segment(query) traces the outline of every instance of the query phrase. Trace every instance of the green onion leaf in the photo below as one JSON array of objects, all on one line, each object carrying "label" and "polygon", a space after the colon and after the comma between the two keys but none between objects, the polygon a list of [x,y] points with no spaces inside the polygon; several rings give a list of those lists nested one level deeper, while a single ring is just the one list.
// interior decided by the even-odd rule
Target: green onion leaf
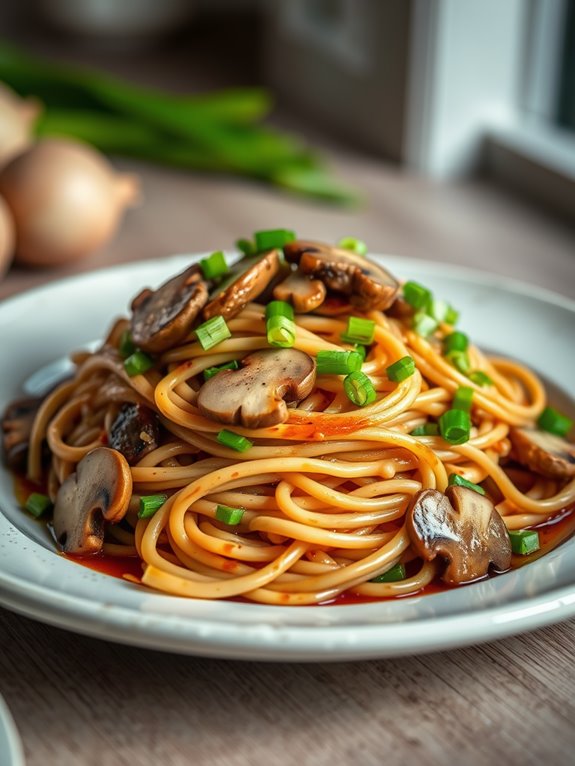
[{"label": "green onion leaf", "polygon": [[127,374],[131,377],[145,373],[149,369],[154,365],[154,361],[146,354],[140,350],[138,350],[125,359],[124,364],[124,368]]},{"label": "green onion leaf", "polygon": [[122,332],[119,343],[118,350],[121,356],[124,358],[128,357],[136,351],[136,347],[132,340],[130,330],[127,329]]},{"label": "green onion leaf", "polygon": [[343,237],[337,243],[338,247],[354,252],[358,255],[363,256],[367,255],[368,250],[367,246],[365,242],[359,239],[352,237]]},{"label": "green onion leaf", "polygon": [[204,350],[209,350],[231,336],[231,332],[222,316],[215,316],[210,319],[198,327],[195,332],[199,342]]},{"label": "green onion leaf", "polygon": [[478,386],[482,387],[493,386],[493,381],[485,372],[478,370],[472,372],[468,375],[469,379]]},{"label": "green onion leaf", "polygon": [[266,305],[265,314],[266,320],[276,316],[284,317],[293,320],[294,318],[294,311],[292,305],[285,301],[275,300],[270,302]]},{"label": "green onion leaf", "polygon": [[222,371],[227,369],[231,370],[235,370],[239,369],[239,364],[237,360],[233,360],[228,363],[217,366],[206,368],[203,372],[203,376],[205,381],[209,380],[212,377]]},{"label": "green onion leaf", "polygon": [[459,318],[459,312],[450,305],[449,304],[447,313],[443,320],[446,324],[455,325]]},{"label": "green onion leaf", "polygon": [[449,486],[460,486],[468,488],[477,492],[482,495],[486,494],[485,490],[480,486],[474,483],[467,480],[459,474],[452,473],[449,477],[448,482]]},{"label": "green onion leaf", "polygon": [[447,302],[443,300],[432,298],[429,305],[427,313],[434,319],[439,323],[444,322],[448,314],[450,308]]},{"label": "green onion leaf", "polygon": [[509,535],[511,543],[511,548],[513,553],[523,555],[528,555],[540,549],[539,533],[535,530],[509,530]]},{"label": "green onion leaf", "polygon": [[246,509],[231,507],[224,505],[219,505],[218,503],[215,514],[215,518],[221,522],[230,525],[239,525],[241,522]]},{"label": "green onion leaf", "polygon": [[398,563],[383,573],[371,579],[369,582],[376,583],[395,582],[403,580],[406,578],[406,573],[404,565],[402,563]]},{"label": "green onion leaf", "polygon": [[375,401],[377,395],[374,387],[369,377],[360,371],[354,371],[345,377],[344,382],[344,390],[349,400],[357,406],[362,407],[367,405]]},{"label": "green onion leaf", "polygon": [[223,251],[215,251],[207,258],[200,260],[200,265],[204,278],[207,280],[217,279],[227,273],[228,268]]},{"label": "green onion leaf", "polygon": [[226,429],[222,429],[217,435],[216,440],[221,444],[238,452],[244,452],[251,448],[253,444],[249,439]]},{"label": "green onion leaf", "polygon": [[420,284],[412,281],[407,281],[403,287],[403,295],[406,302],[414,308],[417,309],[426,310],[431,300],[432,296],[432,292]]},{"label": "green onion leaf", "polygon": [[165,494],[155,494],[157,495],[141,496],[139,505],[138,518],[143,519],[147,519],[152,517],[166,501],[169,496]]},{"label": "green onion leaf", "polygon": [[437,329],[438,325],[437,321],[422,311],[418,311],[413,318],[413,328],[416,333],[422,337],[427,337],[433,333]]},{"label": "green onion leaf", "polygon": [[410,435],[415,436],[435,436],[440,434],[438,423],[427,423],[414,428],[410,433]]},{"label": "green onion leaf", "polygon": [[573,420],[564,415],[552,407],[547,406],[540,415],[537,421],[537,425],[541,429],[561,437],[565,437],[569,432],[573,426]]},{"label": "green onion leaf", "polygon": [[464,375],[468,375],[470,368],[470,360],[467,351],[450,351],[446,356],[446,358],[458,371]]},{"label": "green onion leaf", "polygon": [[456,391],[453,398],[452,407],[454,409],[464,410],[468,413],[471,409],[471,408],[474,391],[471,387],[465,386],[461,386]]},{"label": "green onion leaf", "polygon": [[341,341],[352,344],[357,343],[370,346],[373,342],[375,334],[375,322],[372,320],[351,316],[348,320],[346,331],[341,334]]},{"label": "green onion leaf", "polygon": [[386,368],[386,373],[390,381],[400,382],[410,377],[414,374],[416,366],[413,358],[409,356],[405,356]]},{"label": "green onion leaf", "polygon": [[439,423],[440,433],[444,440],[454,445],[461,444],[469,440],[471,427],[471,422],[469,414],[463,410],[449,409],[440,416]]},{"label": "green onion leaf", "polygon": [[244,256],[249,257],[256,255],[256,247],[254,242],[245,238],[241,238],[235,241],[235,246]]},{"label": "green onion leaf", "polygon": [[355,351],[343,351],[323,350],[318,352],[316,360],[317,364],[317,375],[328,374],[341,374],[346,375],[361,370],[362,360],[361,355]]},{"label": "green onion leaf", "polygon": [[367,352],[367,350],[366,346],[361,344],[355,343],[354,346],[353,350],[361,356],[362,363],[362,365],[365,360]]},{"label": "green onion leaf", "polygon": [[294,321],[282,316],[273,316],[268,319],[266,323],[266,328],[267,340],[270,345],[275,347],[288,348],[293,347],[296,339],[296,326]]},{"label": "green onion leaf", "polygon": [[51,508],[53,504],[48,496],[44,494],[33,492],[28,497],[25,504],[25,509],[35,517],[38,518]]},{"label": "green onion leaf", "polygon": [[257,252],[260,252],[276,248],[280,249],[284,247],[284,245],[295,240],[296,236],[293,231],[285,229],[277,229],[273,230],[266,230],[255,232],[254,237]]},{"label": "green onion leaf", "polygon": [[469,344],[468,336],[464,333],[459,331],[454,331],[454,332],[446,336],[444,340],[444,350],[446,355],[454,351],[467,351]]}]

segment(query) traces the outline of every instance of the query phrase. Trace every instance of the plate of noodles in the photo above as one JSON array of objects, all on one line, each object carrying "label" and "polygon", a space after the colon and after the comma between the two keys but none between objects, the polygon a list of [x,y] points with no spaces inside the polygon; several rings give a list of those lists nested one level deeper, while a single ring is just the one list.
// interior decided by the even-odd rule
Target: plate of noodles
[{"label": "plate of noodles", "polygon": [[79,275],[9,299],[0,306],[0,407],[3,414],[3,465],[0,480],[0,604],[19,613],[84,634],[145,647],[213,657],[296,661],[360,659],[418,653],[483,642],[575,616],[575,450],[572,441],[575,302],[537,288],[467,269],[392,256],[364,256],[355,239],[333,245],[295,239],[290,231],[273,229],[241,243],[245,253],[182,255]]}]

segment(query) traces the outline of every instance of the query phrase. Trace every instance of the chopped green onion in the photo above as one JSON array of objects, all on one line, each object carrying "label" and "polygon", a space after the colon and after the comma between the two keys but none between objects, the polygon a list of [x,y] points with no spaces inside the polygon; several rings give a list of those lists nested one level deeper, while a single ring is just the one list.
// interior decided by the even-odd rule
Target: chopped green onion
[{"label": "chopped green onion", "polygon": [[203,372],[203,376],[205,381],[209,380],[212,377],[222,371],[227,369],[231,370],[235,370],[239,369],[239,364],[237,360],[233,360],[228,363],[217,366],[206,368]]},{"label": "chopped green onion", "polygon": [[447,324],[454,325],[456,324],[459,318],[459,312],[450,305],[449,304],[447,313],[443,321]]},{"label": "chopped green onion", "polygon": [[573,421],[569,418],[558,411],[554,407],[547,406],[543,411],[537,421],[537,425],[541,429],[561,437],[565,437],[569,432],[573,425]]},{"label": "chopped green onion", "polygon": [[454,351],[465,351],[468,349],[469,341],[468,336],[464,333],[459,331],[455,331],[444,338],[444,349],[446,355]]},{"label": "chopped green onion", "polygon": [[467,351],[452,351],[446,354],[446,359],[461,373],[464,375],[468,375],[470,368],[470,360]]},{"label": "chopped green onion", "polygon": [[474,391],[471,387],[465,386],[461,386],[455,392],[452,403],[452,408],[463,410],[469,412],[471,408]]},{"label": "chopped green onion", "polygon": [[124,364],[124,368],[127,374],[131,377],[142,374],[152,367],[154,364],[153,360],[146,354],[140,350],[138,350],[125,359]]},{"label": "chopped green onion", "polygon": [[199,342],[204,350],[209,350],[231,336],[231,332],[222,316],[215,316],[210,319],[198,327],[195,332]]},{"label": "chopped green onion", "polygon": [[415,309],[421,309],[426,310],[432,297],[432,292],[420,284],[412,281],[407,281],[403,287],[403,294],[405,301]]},{"label": "chopped green onion", "polygon": [[493,385],[493,381],[485,372],[478,370],[477,371],[471,372],[468,377],[472,382],[481,387],[484,387]]},{"label": "chopped green onion", "polygon": [[285,229],[276,229],[274,230],[266,230],[255,232],[254,236],[257,253],[258,252],[264,251],[276,248],[280,249],[284,247],[284,245],[295,240],[296,236],[293,231]]},{"label": "chopped green onion", "polygon": [[368,250],[367,246],[365,242],[359,239],[352,237],[345,237],[340,239],[337,243],[338,247],[351,251],[361,256],[365,256],[367,254]]},{"label": "chopped green onion", "polygon": [[253,444],[249,439],[226,429],[222,429],[217,435],[216,440],[221,444],[238,452],[243,452],[251,448]]},{"label": "chopped green onion", "polygon": [[224,505],[220,505],[218,504],[216,509],[215,516],[216,519],[228,525],[239,525],[241,522],[246,509],[231,507]]},{"label": "chopped green onion", "polygon": [[453,473],[449,477],[448,482],[449,486],[460,486],[468,488],[477,492],[482,495],[486,494],[485,490],[480,486],[474,483],[467,480],[459,474]]},{"label": "chopped green onion", "polygon": [[528,555],[540,549],[539,533],[535,530],[509,530],[509,535],[511,543],[511,548],[513,553],[523,555]]},{"label": "chopped green onion", "polygon": [[317,364],[317,375],[328,374],[340,374],[347,375],[353,372],[360,370],[362,363],[361,355],[355,351],[343,351],[323,350],[318,352],[316,360]]},{"label": "chopped green onion", "polygon": [[245,256],[249,257],[256,254],[256,248],[255,243],[249,240],[244,238],[239,238],[235,243],[236,248]]},{"label": "chopped green onion", "polygon": [[296,326],[294,322],[286,317],[278,316],[274,316],[268,319],[266,325],[267,340],[270,345],[275,347],[288,348],[293,347],[296,339]]},{"label": "chopped green onion", "polygon": [[432,298],[429,305],[427,313],[434,319],[439,323],[444,322],[448,314],[450,308],[447,302],[443,300]]},{"label": "chopped green onion", "polygon": [[428,423],[415,427],[410,433],[410,435],[417,436],[434,436],[439,435],[439,425],[436,423]]},{"label": "chopped green onion", "polygon": [[367,350],[366,346],[361,344],[355,343],[354,346],[353,350],[361,356],[362,363],[365,361]]},{"label": "chopped green onion", "polygon": [[266,320],[276,316],[285,317],[293,321],[294,317],[294,313],[293,306],[288,302],[279,300],[270,301],[266,306],[265,313]]},{"label": "chopped green onion", "polygon": [[169,496],[165,494],[155,494],[157,495],[141,496],[139,505],[138,518],[143,519],[147,519],[152,517],[166,501]]},{"label": "chopped green onion", "polygon": [[130,331],[127,329],[122,332],[119,343],[118,350],[121,356],[124,358],[128,357],[136,351],[136,347],[132,339]]},{"label": "chopped green onion", "polygon": [[404,565],[402,563],[398,563],[383,573],[371,579],[370,582],[375,583],[395,582],[403,580],[406,578],[406,573]]},{"label": "chopped green onion", "polygon": [[53,506],[49,497],[44,494],[33,492],[28,497],[24,508],[35,517],[38,518]]},{"label": "chopped green onion", "polygon": [[386,373],[390,381],[400,382],[410,377],[414,374],[416,368],[414,359],[409,356],[405,356],[387,367]]},{"label": "chopped green onion", "polygon": [[373,342],[375,334],[375,322],[372,320],[351,316],[348,320],[346,331],[341,334],[341,340],[347,343],[357,343],[370,346]]},{"label": "chopped green onion", "polygon": [[413,321],[413,330],[419,335],[423,337],[427,337],[437,329],[438,325],[437,321],[422,311],[418,311],[414,316]]},{"label": "chopped green onion", "polygon": [[469,414],[463,410],[449,409],[440,416],[439,421],[440,432],[443,439],[451,444],[456,445],[461,444],[469,440],[471,427],[471,422]]},{"label": "chopped green onion", "polygon": [[375,401],[377,395],[374,387],[369,377],[360,371],[354,371],[345,377],[344,382],[344,389],[347,396],[351,402],[357,406],[363,407]]},{"label": "chopped green onion", "polygon": [[214,251],[208,258],[200,260],[200,265],[204,278],[207,280],[215,279],[222,276],[227,273],[228,268],[223,251]]}]

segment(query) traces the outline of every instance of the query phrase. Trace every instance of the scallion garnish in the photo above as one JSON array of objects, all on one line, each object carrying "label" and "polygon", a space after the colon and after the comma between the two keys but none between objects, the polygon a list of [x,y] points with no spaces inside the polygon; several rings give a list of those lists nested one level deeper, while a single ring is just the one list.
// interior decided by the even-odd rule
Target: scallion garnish
[{"label": "scallion garnish", "polygon": [[346,343],[355,344],[372,345],[375,334],[375,322],[372,320],[351,316],[348,320],[346,331],[341,334],[341,340]]},{"label": "scallion garnish", "polygon": [[244,238],[239,238],[235,243],[236,249],[242,252],[244,256],[248,257],[252,256],[256,254],[256,248],[255,243],[249,240]]},{"label": "scallion garnish", "polygon": [[367,348],[366,346],[361,344],[355,343],[354,346],[353,350],[361,356],[362,363],[362,365],[365,360],[367,352]]},{"label": "scallion garnish", "polygon": [[448,314],[450,307],[446,301],[439,299],[432,298],[429,304],[427,312],[429,315],[439,323],[444,322]]},{"label": "scallion garnish", "polygon": [[471,408],[474,391],[471,387],[465,386],[461,386],[456,391],[453,397],[452,406],[453,409],[459,409],[468,412],[472,409]]},{"label": "scallion garnish", "polygon": [[284,245],[295,240],[296,236],[293,231],[285,229],[276,229],[274,230],[266,230],[255,232],[254,237],[255,241],[256,251],[260,252],[276,248],[280,249],[284,247]]},{"label": "scallion garnish", "polygon": [[200,260],[200,265],[204,278],[207,280],[217,279],[227,273],[228,268],[223,251],[215,251],[207,258]]},{"label": "scallion garnish", "polygon": [[508,530],[511,543],[511,548],[513,553],[523,555],[528,555],[539,550],[540,546],[539,533],[535,530]]},{"label": "scallion garnish", "polygon": [[468,336],[464,333],[460,331],[455,331],[444,338],[444,350],[446,355],[455,351],[465,351],[468,349],[469,341]]},{"label": "scallion garnish", "polygon": [[433,333],[437,329],[438,325],[437,321],[423,311],[418,311],[413,318],[413,328],[416,333],[422,337],[427,337]]},{"label": "scallion garnish", "polygon": [[215,514],[215,518],[221,522],[230,525],[239,525],[241,522],[246,509],[231,507],[224,505],[219,505],[218,503]]},{"label": "scallion garnish", "polygon": [[323,350],[318,352],[316,360],[317,366],[317,375],[328,374],[340,374],[347,375],[353,372],[360,370],[362,363],[361,355],[355,351],[343,351]]},{"label": "scallion garnish", "polygon": [[396,382],[401,382],[414,374],[416,366],[413,358],[409,356],[404,356],[386,368],[386,373],[389,380]]},{"label": "scallion garnish", "polygon": [[371,579],[370,582],[375,583],[395,582],[403,580],[406,578],[406,573],[404,565],[402,563],[398,563],[383,573]]},{"label": "scallion garnish", "polygon": [[367,246],[365,242],[359,239],[352,237],[343,237],[337,243],[338,247],[354,252],[358,255],[363,256],[367,255],[368,250]]},{"label": "scallion garnish", "polygon": [[468,376],[471,381],[477,385],[481,387],[485,387],[493,385],[493,381],[485,372],[478,370],[470,373]]},{"label": "scallion garnish", "polygon": [[219,443],[238,452],[244,452],[251,448],[253,444],[249,439],[226,429],[223,429],[217,434],[216,439]]},{"label": "scallion garnish", "polygon": [[35,517],[38,518],[43,515],[46,511],[52,507],[52,503],[49,497],[45,494],[33,492],[28,497],[25,504],[25,509]]},{"label": "scallion garnish", "polygon": [[444,440],[454,445],[461,444],[469,440],[471,427],[471,422],[469,414],[463,410],[453,409],[449,409],[440,416],[439,423],[440,433]]},{"label": "scallion garnish", "polygon": [[294,345],[296,337],[296,326],[294,320],[294,314],[293,307],[286,301],[271,301],[266,307],[266,326],[267,340],[270,345],[284,348],[288,348]]},{"label": "scallion garnish", "polygon": [[446,358],[458,371],[464,375],[468,375],[470,370],[471,365],[468,353],[467,351],[462,351],[454,350],[446,354]]},{"label": "scallion garnish", "polygon": [[416,427],[410,433],[410,435],[415,436],[435,436],[440,434],[438,423],[427,423]]},{"label": "scallion garnish", "polygon": [[482,495],[486,494],[485,490],[480,486],[474,483],[467,480],[459,474],[452,473],[449,477],[448,482],[449,486],[460,486],[468,488],[477,492]]},{"label": "scallion garnish", "polygon": [[447,313],[443,321],[447,324],[452,325],[452,326],[456,324],[459,318],[459,312],[450,305],[449,304]]},{"label": "scallion garnish", "polygon": [[227,363],[217,366],[206,368],[203,372],[203,376],[205,381],[209,380],[212,377],[222,371],[227,369],[231,370],[235,370],[239,369],[239,364],[237,360],[233,360]]},{"label": "scallion garnish", "polygon": [[154,361],[146,354],[142,350],[137,350],[124,360],[124,368],[127,374],[131,377],[145,373],[149,369],[154,365]]},{"label": "scallion garnish", "polygon": [[573,420],[564,415],[552,407],[547,406],[542,412],[537,421],[538,428],[561,437],[565,437],[569,432],[573,426]]},{"label": "scallion garnish", "polygon": [[141,496],[139,505],[138,518],[143,519],[148,519],[152,517],[166,501],[169,496],[165,494],[155,494],[157,495]]},{"label": "scallion garnish", "polygon": [[204,350],[209,350],[231,336],[231,332],[222,316],[215,316],[210,319],[198,327],[195,332],[199,342]]},{"label": "scallion garnish", "polygon": [[362,407],[367,405],[375,401],[377,395],[374,387],[369,377],[360,371],[354,371],[345,377],[344,382],[344,390],[349,400],[357,406]]},{"label": "scallion garnish", "polygon": [[407,281],[403,287],[403,295],[406,302],[414,308],[418,310],[425,310],[427,309],[432,297],[432,292],[420,284],[413,281]]},{"label": "scallion garnish", "polygon": [[132,339],[131,335],[130,330],[126,329],[122,333],[119,341],[118,350],[121,356],[124,358],[128,357],[136,351],[136,347]]}]

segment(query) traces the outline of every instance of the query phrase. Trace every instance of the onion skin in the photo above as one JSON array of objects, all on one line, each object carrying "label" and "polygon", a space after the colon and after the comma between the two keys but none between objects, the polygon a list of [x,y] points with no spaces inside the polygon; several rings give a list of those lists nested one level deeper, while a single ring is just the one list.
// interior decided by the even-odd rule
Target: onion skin
[{"label": "onion skin", "polygon": [[8,269],[12,260],[14,248],[14,225],[12,217],[8,207],[0,196],[0,280]]},{"label": "onion skin", "polygon": [[46,266],[57,265],[83,258],[102,246],[112,237],[126,207],[134,204],[138,195],[138,182],[133,176],[117,174],[105,157],[91,147],[75,141],[54,138],[40,141],[10,162],[0,173],[0,192],[4,197],[13,215],[16,231],[16,262],[32,266]]},{"label": "onion skin", "polygon": [[33,132],[35,122],[41,110],[40,103],[34,99],[22,99],[7,87],[0,83],[0,168],[4,167],[9,161],[22,152],[33,143]]}]

